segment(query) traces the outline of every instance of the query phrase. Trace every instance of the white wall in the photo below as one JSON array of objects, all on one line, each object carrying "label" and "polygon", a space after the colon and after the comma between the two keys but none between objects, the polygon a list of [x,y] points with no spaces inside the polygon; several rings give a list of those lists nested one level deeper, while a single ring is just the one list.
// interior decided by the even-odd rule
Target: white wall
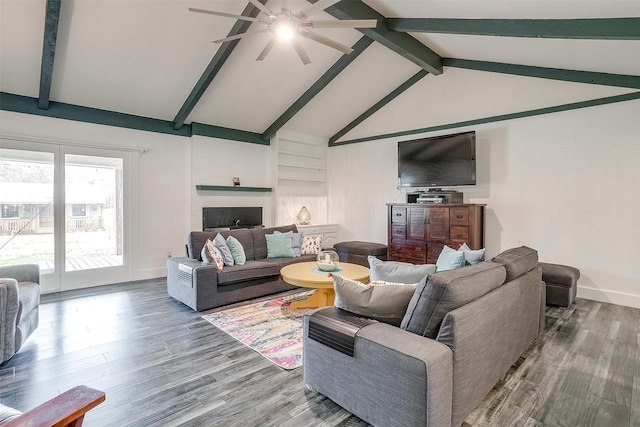
[{"label": "white wall", "polygon": [[233,177],[240,177],[241,187],[270,187],[270,157],[271,153],[269,146],[197,136],[192,137],[191,168],[187,173],[191,175],[189,190],[191,211],[190,216],[190,230],[202,230],[202,207],[263,207],[263,223],[269,225],[274,224],[271,217],[272,205],[272,196],[270,192],[218,191],[197,191],[195,185],[233,186]]},{"label": "white wall", "polygon": [[340,240],[364,240],[387,243],[386,203],[405,202],[405,194],[397,189],[397,141],[475,129],[477,133],[477,186],[463,188],[466,203],[486,203],[485,240],[488,258],[514,246],[525,245],[538,249],[540,260],[576,266],[581,272],[578,296],[640,308],[640,259],[636,251],[640,236],[640,100],[452,130],[436,133],[347,145],[330,149],[328,165],[329,222],[341,224]]}]

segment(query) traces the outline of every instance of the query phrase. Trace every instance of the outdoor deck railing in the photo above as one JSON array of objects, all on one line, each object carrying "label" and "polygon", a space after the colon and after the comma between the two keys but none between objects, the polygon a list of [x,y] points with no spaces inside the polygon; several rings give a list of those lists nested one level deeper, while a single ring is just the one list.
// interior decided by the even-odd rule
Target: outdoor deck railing
[{"label": "outdoor deck railing", "polygon": [[[0,219],[0,235],[6,235],[18,233],[26,234],[30,234],[44,231],[48,232],[52,232],[51,227],[48,227],[44,230],[40,229],[37,220],[23,219]],[[104,222],[102,217],[96,218],[68,218],[66,221],[66,232],[83,231],[96,231],[104,229]]]}]

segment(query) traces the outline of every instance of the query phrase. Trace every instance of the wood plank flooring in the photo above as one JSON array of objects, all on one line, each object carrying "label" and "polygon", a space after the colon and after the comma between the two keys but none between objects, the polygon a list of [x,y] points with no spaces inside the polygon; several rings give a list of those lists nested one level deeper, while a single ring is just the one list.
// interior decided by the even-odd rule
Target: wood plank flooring
[{"label": "wood plank flooring", "polygon": [[[290,371],[282,370],[201,318],[196,312],[169,297],[164,279],[44,295],[42,299],[40,325],[18,354],[0,367],[0,402],[25,411],[78,384],[83,384],[106,391],[107,401],[87,414],[84,426],[364,426],[368,425],[323,396],[307,390],[303,385],[301,368]],[[496,386],[481,405],[467,419],[463,426],[640,426],[640,310],[579,299],[569,309],[548,308],[545,333]]]}]

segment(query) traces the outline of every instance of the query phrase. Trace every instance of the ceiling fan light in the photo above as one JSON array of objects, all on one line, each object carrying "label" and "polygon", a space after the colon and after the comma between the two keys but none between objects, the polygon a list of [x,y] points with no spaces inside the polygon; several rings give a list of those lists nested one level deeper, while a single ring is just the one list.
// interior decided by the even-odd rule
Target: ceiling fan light
[{"label": "ceiling fan light", "polygon": [[295,33],[295,28],[291,23],[287,22],[279,22],[275,27],[275,32],[280,40],[291,40]]}]

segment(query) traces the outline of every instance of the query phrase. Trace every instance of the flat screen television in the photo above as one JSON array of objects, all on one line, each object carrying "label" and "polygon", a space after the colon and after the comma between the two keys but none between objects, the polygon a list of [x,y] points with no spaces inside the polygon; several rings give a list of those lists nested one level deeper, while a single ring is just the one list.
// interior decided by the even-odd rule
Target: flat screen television
[{"label": "flat screen television", "polygon": [[476,136],[475,131],[398,142],[398,188],[442,187],[476,185]]}]

